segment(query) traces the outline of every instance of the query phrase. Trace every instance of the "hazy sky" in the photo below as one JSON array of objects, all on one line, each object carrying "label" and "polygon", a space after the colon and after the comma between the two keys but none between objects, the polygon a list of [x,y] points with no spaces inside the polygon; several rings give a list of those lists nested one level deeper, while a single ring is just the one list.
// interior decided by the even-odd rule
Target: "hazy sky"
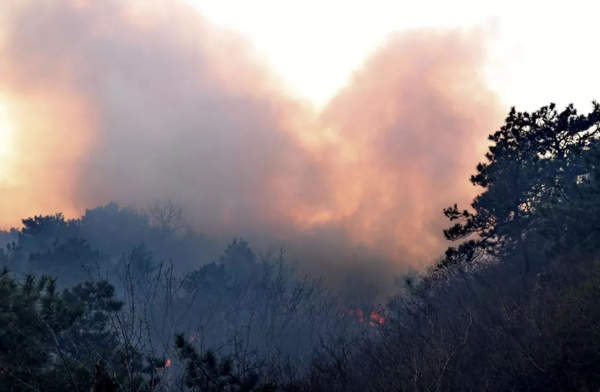
[{"label": "hazy sky", "polygon": [[531,109],[551,101],[562,103],[574,102],[582,106],[597,98],[600,87],[600,52],[596,48],[597,28],[600,2],[591,0],[557,1],[508,0],[504,1],[462,0],[455,1],[323,0],[289,1],[285,0],[221,1],[188,0],[208,18],[218,24],[242,32],[263,53],[296,93],[320,105],[324,104],[360,65],[385,39],[390,32],[422,27],[475,29],[485,38],[488,57],[484,70],[489,86],[498,93],[505,104]]}]

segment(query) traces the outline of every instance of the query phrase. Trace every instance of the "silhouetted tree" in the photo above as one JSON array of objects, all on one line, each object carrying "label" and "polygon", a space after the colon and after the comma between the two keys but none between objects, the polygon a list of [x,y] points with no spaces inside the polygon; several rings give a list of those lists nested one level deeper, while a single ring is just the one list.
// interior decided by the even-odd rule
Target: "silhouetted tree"
[{"label": "silhouetted tree", "polygon": [[590,170],[583,158],[584,154],[597,140],[600,133],[600,104],[594,103],[593,109],[588,115],[579,115],[572,104],[559,113],[553,103],[532,113],[518,112],[513,108],[500,129],[489,137],[492,143],[486,156],[487,162],[477,164],[477,173],[471,177],[471,182],[484,189],[471,203],[472,211],[460,210],[456,204],[444,210],[444,214],[455,224],[444,231],[446,238],[453,241],[467,239],[457,248],[449,247],[441,266],[466,260],[470,261],[481,251],[496,256],[511,254],[518,248],[527,271],[530,263],[527,242],[533,240],[540,229],[540,209],[561,203],[568,199],[579,179]]}]

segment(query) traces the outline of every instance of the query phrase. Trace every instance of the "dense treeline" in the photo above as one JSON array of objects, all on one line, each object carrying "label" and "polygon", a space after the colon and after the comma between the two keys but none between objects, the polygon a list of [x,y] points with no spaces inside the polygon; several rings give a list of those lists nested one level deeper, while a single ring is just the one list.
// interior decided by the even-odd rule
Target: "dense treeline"
[{"label": "dense treeline", "polygon": [[[316,280],[298,274],[281,253],[257,255],[244,240],[234,239],[220,255],[207,262],[215,245],[183,224],[180,211],[170,203],[159,203],[150,212],[118,207],[115,203],[87,211],[83,218],[66,220],[61,214],[24,219],[22,230],[13,230],[3,234],[5,246],[0,255],[3,264],[11,269],[3,275],[7,285],[17,290],[26,282],[44,282],[32,300],[32,312],[41,306],[48,286],[57,303],[72,291],[79,292],[82,284],[90,293],[84,298],[97,298],[96,286],[110,291],[110,299],[117,302],[103,317],[107,323],[86,324],[115,338],[113,361],[108,361],[104,342],[93,340],[97,345],[77,346],[78,341],[63,341],[71,328],[78,328],[77,317],[98,319],[98,312],[92,309],[89,316],[86,302],[78,304],[69,323],[62,323],[59,331],[52,324],[40,323],[38,340],[50,336],[57,340],[48,348],[50,360],[41,364],[17,364],[17,370],[34,366],[40,374],[39,383],[29,389],[38,390],[48,376],[43,370],[78,372],[82,375],[71,383],[83,390],[89,389],[83,380],[92,380],[96,372],[122,390],[167,390],[191,384],[187,362],[199,363],[189,351],[195,347],[207,358],[217,358],[219,378],[207,377],[219,386],[225,378],[228,384],[258,385],[257,373],[271,383],[275,380],[290,382],[300,377],[316,347],[337,335],[351,336],[361,333],[366,328],[337,298]],[[74,352],[88,352],[87,363],[69,354],[58,356],[58,347],[75,344]],[[11,383],[25,379],[7,360],[0,362],[1,374],[12,374]],[[6,334],[8,351],[29,350],[14,336]],[[186,336],[186,345],[175,345],[175,336]],[[32,314],[38,318],[63,317],[59,314]],[[9,310],[15,313],[7,319],[19,318],[17,303]],[[14,328],[0,319],[0,330]],[[363,312],[370,314],[372,310],[365,307]],[[73,364],[80,367],[71,371]]]},{"label": "dense treeline", "polygon": [[[511,110],[501,128],[490,136],[491,147],[470,181],[481,190],[467,210],[454,205],[442,211],[451,223],[443,235],[456,242],[428,272],[405,277],[402,287],[384,309],[341,301],[317,281],[298,275],[281,254],[257,256],[244,240],[234,240],[218,258],[210,242],[184,226],[179,209],[166,202],[147,214],[110,205],[87,212],[80,220],[66,220],[60,215],[25,219],[23,228],[6,233],[2,261],[10,270],[0,275],[0,389],[15,391],[59,390],[132,391],[188,390],[193,391],[536,391],[559,390],[590,391],[600,389],[600,223],[600,105],[594,104],[590,113],[581,116],[572,105],[559,112],[553,104],[530,113]],[[173,260],[184,260],[188,268],[178,268]]]}]

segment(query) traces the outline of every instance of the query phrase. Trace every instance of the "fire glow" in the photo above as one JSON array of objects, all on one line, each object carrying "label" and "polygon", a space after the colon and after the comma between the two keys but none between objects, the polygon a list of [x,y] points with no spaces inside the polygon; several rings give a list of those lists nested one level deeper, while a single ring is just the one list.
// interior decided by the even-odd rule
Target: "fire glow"
[{"label": "fire glow", "polygon": [[378,309],[367,312],[369,317],[366,317],[362,309],[358,308],[349,312],[350,317],[355,318],[358,322],[363,323],[368,323],[369,326],[380,326],[385,324],[385,318],[383,314],[383,310]]},{"label": "fire glow", "polygon": [[156,370],[165,370],[171,366],[172,362],[170,358],[167,358],[162,366],[157,367]]}]

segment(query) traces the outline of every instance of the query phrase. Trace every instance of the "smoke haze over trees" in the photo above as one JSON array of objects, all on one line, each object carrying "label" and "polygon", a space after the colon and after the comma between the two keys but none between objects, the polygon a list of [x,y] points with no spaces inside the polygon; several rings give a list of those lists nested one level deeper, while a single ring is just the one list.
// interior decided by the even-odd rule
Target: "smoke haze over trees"
[{"label": "smoke haze over trees", "polygon": [[592,112],[580,115],[572,105],[559,112],[553,104],[531,113],[511,110],[500,130],[490,135],[491,147],[471,178],[481,189],[467,211],[455,205],[444,210],[452,225],[444,232],[449,240],[462,240],[458,247],[450,247],[435,268],[425,273],[406,275],[389,301],[383,305],[362,285],[352,287],[357,296],[327,288],[316,278],[300,275],[282,253],[257,255],[245,240],[234,239],[218,257],[207,259],[216,245],[180,222],[181,212],[171,203],[157,203],[148,213],[111,204],[87,211],[80,219],[66,220],[61,214],[24,219],[22,228],[3,233],[2,263],[14,271],[0,274],[1,315],[0,320],[0,384],[15,390],[60,390],[67,385],[76,390],[307,391],[478,390],[596,390],[600,385],[599,311],[597,301],[600,286],[596,219],[600,203],[598,180],[600,105],[594,104]]},{"label": "smoke haze over trees", "polygon": [[309,269],[337,270],[340,264],[357,264],[360,257],[381,261],[379,276],[431,264],[444,246],[439,234],[444,225],[438,214],[448,200],[468,201],[473,191],[465,179],[485,145],[485,129],[491,129],[501,117],[496,99],[485,86],[480,75],[485,53],[478,31],[415,31],[394,35],[366,61],[344,88],[320,111],[289,95],[278,78],[241,37],[212,26],[180,1],[154,1],[142,6],[132,2],[19,1],[3,3],[1,90],[10,107],[15,155],[6,168],[13,178],[2,185],[5,196],[0,206],[5,224],[15,225],[23,216],[61,211],[71,217],[112,200],[124,205],[148,206],[156,199],[171,200],[186,210],[186,219],[201,232],[220,237],[223,243],[235,236],[244,236],[260,247],[285,247],[294,258],[304,258]]}]

